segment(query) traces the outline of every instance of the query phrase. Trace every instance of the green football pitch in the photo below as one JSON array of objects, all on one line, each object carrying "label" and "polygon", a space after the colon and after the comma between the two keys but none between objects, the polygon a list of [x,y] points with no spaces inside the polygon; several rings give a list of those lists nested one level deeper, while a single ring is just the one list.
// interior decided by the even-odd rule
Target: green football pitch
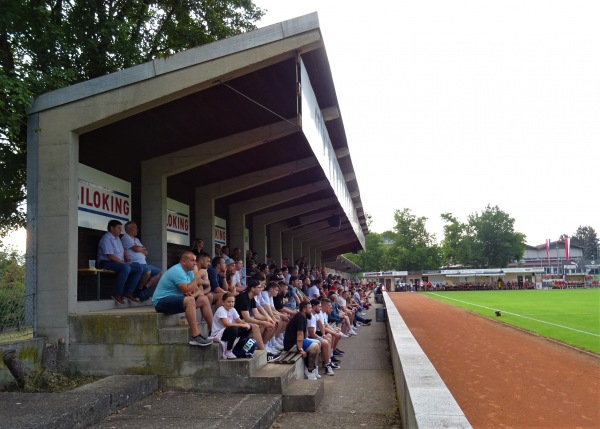
[{"label": "green football pitch", "polygon": [[[496,291],[440,292],[426,292],[427,296],[509,324],[517,326],[536,333],[595,353],[600,355],[600,289],[567,289],[563,290],[530,290]],[[496,317],[495,311],[500,311],[501,315]]]}]

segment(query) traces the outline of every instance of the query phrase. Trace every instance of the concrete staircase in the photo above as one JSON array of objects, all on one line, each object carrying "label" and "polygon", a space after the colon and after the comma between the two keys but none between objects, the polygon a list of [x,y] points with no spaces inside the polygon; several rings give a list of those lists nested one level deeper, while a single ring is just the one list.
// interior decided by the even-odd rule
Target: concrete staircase
[{"label": "concrete staircase", "polygon": [[[266,351],[257,351],[252,359],[222,360],[220,346],[216,343],[208,347],[189,346],[189,327],[181,322],[180,314],[168,316],[154,312],[153,307],[140,307],[70,315],[69,363],[72,367],[83,372],[101,375],[126,374],[152,374],[157,376],[159,387],[208,393],[265,394],[282,395],[282,411],[315,411],[324,394],[323,380],[304,380],[304,365],[301,359],[292,364],[279,364],[267,363]],[[204,336],[208,334],[206,324],[202,322],[198,325]]]}]

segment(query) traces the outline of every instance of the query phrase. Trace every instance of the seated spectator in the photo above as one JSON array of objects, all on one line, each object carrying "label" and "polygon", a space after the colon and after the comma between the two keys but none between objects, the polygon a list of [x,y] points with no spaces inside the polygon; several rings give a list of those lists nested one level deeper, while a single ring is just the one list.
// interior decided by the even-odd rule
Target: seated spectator
[{"label": "seated spectator", "polygon": [[297,289],[299,281],[296,276],[291,276],[290,278],[287,292],[284,297],[285,301],[284,303],[285,307],[293,311],[296,311],[301,301],[300,297],[298,295],[298,289]]},{"label": "seated spectator", "polygon": [[197,258],[204,250],[204,243],[203,239],[199,238],[196,238],[193,242],[191,249],[191,250],[196,256]]},{"label": "seated spectator", "polygon": [[246,281],[245,270],[243,266],[243,262],[240,257],[236,258],[232,258],[234,262],[233,273],[231,277],[229,282],[230,286],[235,289],[235,295],[244,291],[246,287]]},{"label": "seated spectator", "polygon": [[328,334],[330,335],[330,340],[332,351],[331,357],[331,361],[335,363],[339,363],[339,360],[333,356],[333,351],[338,349],[338,345],[343,335],[339,327],[335,328],[328,324],[328,317],[332,311],[332,306],[331,301],[327,298],[323,298],[321,301],[321,308],[320,321],[318,324],[319,329],[323,335]]},{"label": "seated spectator", "polygon": [[107,227],[108,232],[104,234],[99,243],[97,256],[99,268],[109,270],[115,271],[117,275],[116,286],[114,294],[112,297],[118,304],[125,305],[124,297],[133,302],[141,301],[133,295],[137,287],[142,273],[142,267],[138,264],[133,265],[126,253],[119,237],[122,231],[122,223],[117,220],[110,220]]},{"label": "seated spectator", "polygon": [[312,307],[310,302],[302,302],[299,307],[299,311],[289,322],[284,335],[284,351],[298,352],[303,358],[305,362],[305,374],[308,379],[316,380],[318,372],[316,363],[320,352],[320,342],[310,340],[307,336],[307,320],[312,317]]},{"label": "seated spectator", "polygon": [[252,331],[252,335],[257,344],[258,350],[267,350],[267,352],[274,355],[278,355],[278,352],[265,347],[265,343],[269,341],[272,337],[275,329],[275,323],[265,317],[257,311],[257,304],[255,298],[261,291],[263,287],[260,281],[255,277],[248,279],[248,284],[246,290],[235,297],[235,308],[243,321],[250,324]]},{"label": "seated spectator", "polygon": [[[316,299],[311,300],[312,312],[312,317],[307,320],[307,337],[310,339],[319,341],[321,348],[321,358],[323,362],[323,368],[325,371],[326,375],[333,376],[334,374],[332,363],[330,359],[331,353],[331,336],[327,334],[323,335],[319,330],[318,324],[319,320],[319,315],[321,312],[321,303]],[[340,367],[336,364],[335,364],[338,369]]]},{"label": "seated spectator", "polygon": [[238,259],[242,260],[242,252],[240,248],[239,247],[235,247],[231,252],[230,258],[234,260],[234,261]]},{"label": "seated spectator", "polygon": [[283,350],[283,335],[289,319],[287,315],[278,311],[275,307],[274,301],[276,296],[279,294],[279,285],[275,282],[269,282],[264,290],[262,291],[258,300],[258,304],[264,309],[264,314],[268,316],[271,320],[275,321],[276,325],[275,333],[267,346],[279,350]]},{"label": "seated spectator", "polygon": [[223,348],[223,359],[235,359],[236,355],[232,352],[236,338],[245,338],[249,336],[252,330],[249,324],[240,319],[240,317],[235,308],[235,297],[230,292],[226,292],[222,297],[223,305],[215,312],[211,336],[216,339],[220,340]]},{"label": "seated spectator", "polygon": [[311,283],[310,279],[306,276],[305,275],[301,275],[299,276],[300,280],[300,286],[299,291],[303,293],[308,299],[308,300],[312,299],[309,295],[309,288],[311,287]]},{"label": "seated spectator", "polygon": [[212,303],[212,297],[209,278],[208,277],[208,270],[210,259],[210,255],[202,250],[197,258],[196,264],[194,268],[194,274],[198,283],[198,286],[203,289],[203,294],[206,296],[210,303]]},{"label": "seated spectator", "polygon": [[292,296],[291,300],[293,301],[294,309],[287,306],[288,299],[288,291],[290,287],[283,280],[277,281],[279,292],[273,299],[273,301],[275,308],[278,312],[286,314],[290,318],[294,316],[297,312],[296,307],[296,301]]},{"label": "seated spectator", "polygon": [[138,228],[136,222],[130,221],[124,225],[125,233],[121,237],[121,241],[127,256],[132,261],[132,265],[137,264],[142,267],[142,273],[134,295],[142,301],[147,301],[150,297],[149,292],[158,282],[162,274],[162,270],[155,266],[146,263],[146,258],[148,251],[137,238]]},{"label": "seated spectator", "polygon": [[222,304],[222,297],[225,292],[232,292],[226,279],[227,271],[227,265],[224,258],[221,256],[217,256],[212,259],[211,266],[207,270],[208,278],[210,282],[211,294],[212,299],[211,303],[218,307]]},{"label": "seated spectator", "polygon": [[321,298],[320,297],[321,292],[320,291],[319,286],[322,282],[319,280],[313,280],[311,285],[308,289],[307,295],[310,300],[317,299]]},{"label": "seated spectator", "polygon": [[352,298],[351,291],[344,291],[342,296],[345,301],[345,308],[353,313],[353,317],[351,319],[353,323],[353,327],[355,328],[361,325],[369,325],[372,319],[366,319],[362,318],[360,308],[357,303],[354,302]]},{"label": "seated spectator", "polygon": [[213,322],[212,310],[208,299],[203,292],[203,287],[199,285],[200,274],[194,276],[194,267],[196,263],[196,256],[190,251],[185,251],[180,258],[180,262],[166,271],[159,281],[152,299],[156,311],[165,314],[176,314],[184,312],[191,331],[190,345],[199,346],[209,346],[213,342],[200,334],[197,322],[196,313],[197,308],[201,309],[202,315],[208,326],[209,331],[211,331]]},{"label": "seated spectator", "polygon": [[221,247],[221,256],[224,258],[228,258],[230,257],[229,252],[230,254],[230,250],[229,246],[225,245]]}]

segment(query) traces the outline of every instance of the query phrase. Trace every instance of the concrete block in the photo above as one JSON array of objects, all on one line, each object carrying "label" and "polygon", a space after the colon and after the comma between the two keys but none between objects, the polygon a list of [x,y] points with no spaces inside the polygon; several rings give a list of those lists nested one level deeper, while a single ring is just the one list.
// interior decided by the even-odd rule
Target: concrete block
[{"label": "concrete block", "polygon": [[284,390],[282,397],[282,407],[284,412],[315,412],[317,409],[324,395],[324,383],[322,379],[314,380],[302,379],[304,380],[296,380],[290,383]]},{"label": "concrete block", "polygon": [[431,427],[450,427],[467,428],[471,427],[459,406],[435,369],[408,329],[402,318],[386,293],[384,297],[388,310],[388,338],[390,345],[391,360],[393,364],[399,410],[404,427],[408,428]]},{"label": "concrete block", "polygon": [[186,344],[176,345],[130,345],[72,344],[70,348],[71,353],[70,360],[71,366],[85,373],[102,375],[119,374],[155,374],[160,376],[213,377],[219,377],[218,358],[219,354],[217,344],[207,347],[197,347]]},{"label": "concrete block", "polygon": [[114,375],[77,388],[66,393],[77,395],[84,393],[92,393],[96,395],[107,395],[110,399],[110,410],[113,412],[121,408],[128,406],[149,395],[158,388],[158,377],[153,375],[142,376],[120,375]]},{"label": "concrete block", "polygon": [[295,366],[289,365],[267,364],[255,373],[251,380],[261,386],[261,389],[267,389],[260,391],[267,393],[282,393],[286,387],[290,384],[292,380],[295,380]]},{"label": "concrete block", "polygon": [[176,326],[174,327],[170,327],[160,328],[158,332],[158,342],[161,344],[185,344],[189,341],[190,335],[190,331],[188,326]]},{"label": "concrete block", "polygon": [[[50,395],[41,393],[2,393],[2,400],[0,404],[1,426],[13,429],[67,429],[88,427],[98,422],[103,418],[110,414],[110,398],[106,395],[99,395],[87,394],[75,395],[67,393],[55,393]],[[40,412],[32,413],[32,409],[40,410]],[[4,410],[5,406],[11,410]]]},{"label": "concrete block", "polygon": [[158,314],[154,313],[142,313],[138,314],[126,312],[115,315],[108,313],[93,313],[70,315],[69,320],[72,341],[91,344],[158,344],[158,333],[157,328],[158,318]]},{"label": "concrete block", "polygon": [[42,357],[42,353],[46,342],[45,338],[35,338],[31,339],[9,343],[4,343],[0,344],[0,388],[6,384],[14,382],[15,380],[1,358],[3,352],[12,349],[16,350],[17,356],[22,364],[30,371],[35,371],[41,369]]},{"label": "concrete block", "polygon": [[221,376],[230,377],[234,376],[239,377],[249,377],[253,375],[261,368],[267,364],[267,352],[263,350],[256,350],[253,358],[249,359],[229,359],[227,360],[219,359],[219,368]]}]

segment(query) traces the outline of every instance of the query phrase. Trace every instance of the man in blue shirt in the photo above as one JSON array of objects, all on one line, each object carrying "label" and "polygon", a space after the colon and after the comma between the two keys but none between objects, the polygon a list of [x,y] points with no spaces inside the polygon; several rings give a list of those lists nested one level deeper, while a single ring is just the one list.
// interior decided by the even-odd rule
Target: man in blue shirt
[{"label": "man in blue shirt", "polygon": [[213,342],[201,335],[197,324],[196,309],[200,308],[204,319],[207,323],[209,333],[212,328],[213,317],[209,299],[204,295],[201,272],[195,275],[196,256],[190,251],[185,251],[181,256],[180,263],[167,270],[160,279],[152,298],[153,304],[157,312],[168,314],[185,313],[191,332],[190,345],[199,346],[209,346]]},{"label": "man in blue shirt", "polygon": [[133,295],[142,274],[143,268],[138,264],[132,264],[132,262],[125,252],[121,241],[119,238],[122,232],[122,223],[117,220],[110,220],[107,227],[108,232],[104,234],[99,243],[97,256],[99,268],[109,270],[115,271],[117,275],[117,284],[113,298],[118,304],[125,305],[124,297],[133,302],[139,302],[139,299]]}]

